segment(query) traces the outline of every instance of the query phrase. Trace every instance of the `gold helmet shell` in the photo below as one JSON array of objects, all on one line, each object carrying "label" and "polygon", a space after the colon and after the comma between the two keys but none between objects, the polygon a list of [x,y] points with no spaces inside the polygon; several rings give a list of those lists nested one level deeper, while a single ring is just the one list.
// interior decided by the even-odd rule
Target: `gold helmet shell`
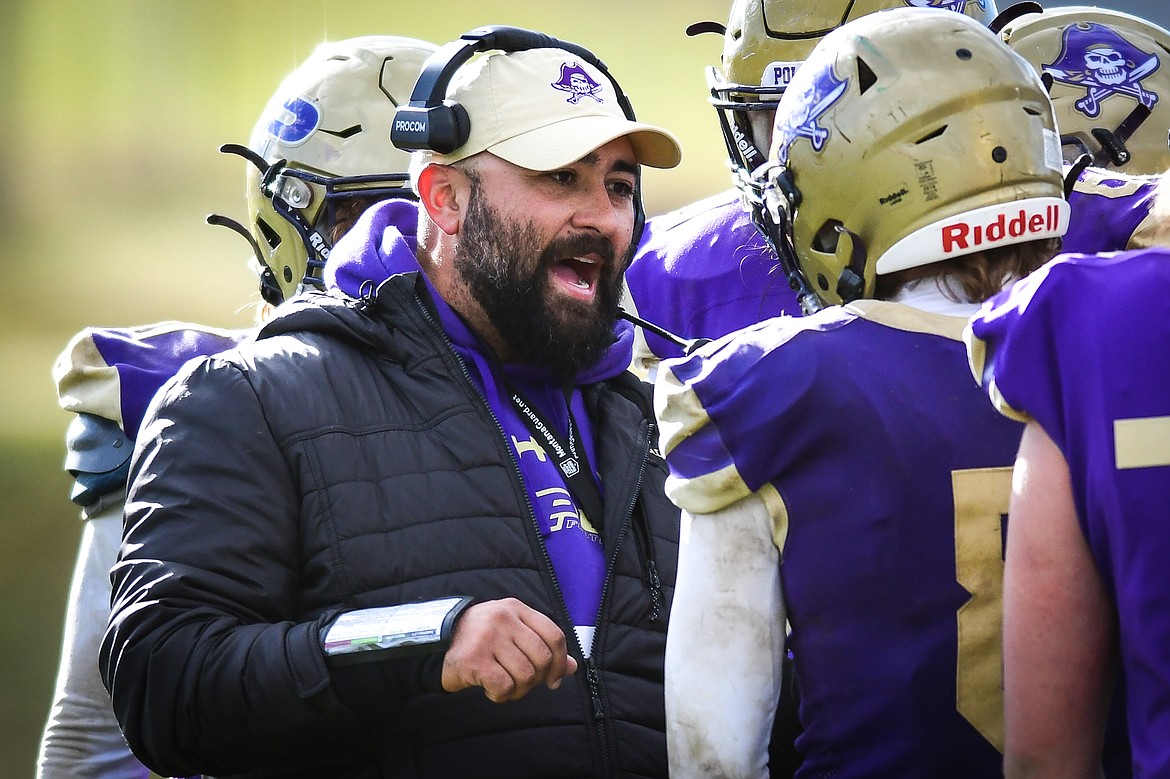
[{"label": "gold helmet shell", "polygon": [[[797,67],[829,32],[849,22],[878,11],[911,6],[931,7],[960,12],[988,24],[996,15],[995,0],[734,0],[724,32],[724,47],[719,68],[710,68],[707,73],[713,104],[720,115],[721,125],[728,147],[732,169],[740,174],[748,173],[766,161],[771,127],[771,112]],[[698,31],[711,30],[718,26],[696,25]]]},{"label": "gold helmet shell", "polygon": [[1063,195],[1060,151],[1053,112],[1038,74],[985,27],[969,17],[916,7],[876,13],[849,23],[826,36],[794,76],[777,107],[764,195],[773,224],[782,225],[804,283],[827,305],[873,295],[876,276],[994,247],[1063,234],[1069,217]]},{"label": "gold helmet shell", "polygon": [[1162,174],[1170,165],[1170,148],[1167,135],[1170,130],[1170,33],[1152,23],[1125,13],[1097,7],[1069,6],[1021,15],[1005,25],[1000,34],[1004,41],[1050,81],[1050,96],[1054,106],[1067,163],[1086,153],[1093,157],[1093,165],[1140,174]]},{"label": "gold helmet shell", "polygon": [[271,166],[265,171],[249,164],[246,195],[249,225],[261,262],[272,276],[261,284],[267,298],[288,299],[305,285],[322,286],[321,271],[333,242],[330,235],[337,206],[345,199],[357,197],[372,199],[411,195],[407,173],[410,155],[393,146],[388,136],[397,105],[406,102],[425,61],[438,47],[427,42],[397,36],[365,36],[321,44],[309,58],[285,79],[270,100],[252,132],[249,148]]}]

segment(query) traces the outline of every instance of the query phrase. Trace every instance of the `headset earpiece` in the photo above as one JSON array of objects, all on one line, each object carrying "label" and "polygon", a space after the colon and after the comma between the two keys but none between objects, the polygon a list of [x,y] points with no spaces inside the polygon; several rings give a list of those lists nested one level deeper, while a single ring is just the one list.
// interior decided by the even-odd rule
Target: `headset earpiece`
[{"label": "headset earpiece", "polygon": [[466,143],[470,133],[470,121],[466,110],[462,105],[444,99],[441,104],[434,106],[415,106],[413,102],[396,110],[391,133],[391,141],[398,148],[409,151],[422,150],[432,150],[441,154],[451,153]]}]

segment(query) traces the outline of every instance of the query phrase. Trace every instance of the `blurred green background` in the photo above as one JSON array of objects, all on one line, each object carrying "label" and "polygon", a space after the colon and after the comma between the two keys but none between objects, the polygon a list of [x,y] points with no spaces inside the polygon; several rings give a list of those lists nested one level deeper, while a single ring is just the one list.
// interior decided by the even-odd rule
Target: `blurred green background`
[{"label": "blurred green background", "polygon": [[[252,323],[256,283],[244,264],[250,252],[237,235],[202,223],[209,211],[243,217],[244,162],[215,151],[223,141],[246,142],[253,123],[276,85],[322,41],[368,34],[402,34],[443,43],[482,23],[506,23],[536,28],[588,46],[609,65],[632,99],[640,118],[669,127],[682,139],[686,157],[678,170],[645,174],[646,207],[651,216],[727,187],[724,145],[706,95],[703,66],[717,62],[722,44],[718,36],[685,37],[685,25],[698,20],[726,20],[729,0],[545,0],[450,0],[436,3],[201,0],[180,3],[157,0],[11,0],[5,4],[5,44],[0,47],[0,145],[3,163],[0,169],[0,267],[12,293],[0,308],[0,647],[0,776],[30,777],[53,686],[67,589],[81,528],[61,466],[66,415],[57,406],[49,368],[71,335],[86,325],[121,326],[174,318],[238,328]],[[1168,23],[1164,0],[1116,0],[1107,4]]]},{"label": "blurred green background", "polygon": [[104,0],[89,2],[44,1],[5,3],[5,45],[0,48],[0,136],[3,164],[0,174],[0,267],[12,293],[0,307],[0,691],[0,777],[29,777],[52,692],[67,591],[81,529],[61,464],[67,415],[58,408],[49,368],[70,337],[86,325],[121,326],[174,318],[233,328],[251,324],[257,295],[244,241],[229,231],[202,223],[209,211],[243,218],[244,161],[216,152],[221,142],[247,142],[253,124],[278,83],[322,41],[371,34],[406,35],[443,43],[480,24],[505,23],[536,28],[588,46],[613,69],[642,118],[669,127],[682,138],[687,159],[671,173],[647,172],[645,185],[648,210],[654,214],[725,187],[728,181],[714,112],[707,104],[703,66],[717,61],[722,45],[719,37],[686,38],[684,28],[693,21],[726,18],[726,0],[590,0],[586,2],[323,2]]}]

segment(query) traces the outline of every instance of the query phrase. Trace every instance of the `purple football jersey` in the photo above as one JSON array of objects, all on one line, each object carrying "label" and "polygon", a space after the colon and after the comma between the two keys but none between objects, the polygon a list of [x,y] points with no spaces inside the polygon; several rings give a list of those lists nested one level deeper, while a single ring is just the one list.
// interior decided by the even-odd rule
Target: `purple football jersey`
[{"label": "purple football jersey", "polygon": [[896,303],[866,301],[844,308],[834,306],[806,318],[780,317],[741,331],[686,359],[663,362],[658,385],[668,408],[696,410],[676,427],[663,426],[673,497],[710,480],[711,491],[732,501],[754,491],[774,492],[784,509],[773,514],[783,541],[781,574],[789,618],[804,732],[796,742],[805,759],[797,777],[999,777],[1003,736],[1001,642],[1003,523],[1010,494],[1010,474],[1023,426],[997,414],[970,377],[961,335],[966,319],[925,313]]},{"label": "purple football jersey", "polygon": [[1170,250],[1148,249],[1105,258],[1064,254],[985,305],[971,323],[973,362],[994,401],[1007,413],[1034,418],[1063,452],[1068,463],[1078,518],[1101,576],[1116,605],[1135,775],[1170,776],[1170,559],[1170,317]]},{"label": "purple football jersey", "polygon": [[[193,358],[225,351],[252,334],[250,330],[233,331],[180,322],[162,322],[157,324],[127,328],[89,328],[78,334],[60,357],[55,369],[64,406],[69,410],[90,413],[119,423],[129,439],[135,439],[147,406],[159,388],[176,373],[183,364]],[[108,385],[117,388],[116,396],[105,390]]]},{"label": "purple football jersey", "polygon": [[[715,338],[782,313],[799,315],[800,308],[774,256],[751,221],[736,191],[730,190],[650,220],[626,277],[628,290],[641,317],[683,338]],[[651,351],[660,358],[681,356],[680,348],[648,332],[645,339]]]},{"label": "purple football jersey", "polygon": [[1072,214],[1069,228],[1062,240],[1062,251],[1072,253],[1093,253],[1122,251],[1149,245],[1148,235],[1154,223],[1149,214],[1159,176],[1129,175],[1101,169],[1087,168],[1080,175],[1068,198]]}]

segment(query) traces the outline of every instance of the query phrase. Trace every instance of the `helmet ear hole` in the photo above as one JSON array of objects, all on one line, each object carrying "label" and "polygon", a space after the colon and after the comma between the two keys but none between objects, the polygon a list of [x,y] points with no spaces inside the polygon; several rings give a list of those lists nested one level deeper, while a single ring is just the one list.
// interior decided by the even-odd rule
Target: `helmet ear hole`
[{"label": "helmet ear hole", "polygon": [[838,228],[844,226],[840,221],[831,219],[822,224],[822,225],[813,237],[811,248],[817,252],[827,254],[835,254],[838,248],[840,233]]},{"label": "helmet ear hole", "polygon": [[263,218],[256,218],[256,224],[266,244],[274,251],[280,246],[282,239]]}]

